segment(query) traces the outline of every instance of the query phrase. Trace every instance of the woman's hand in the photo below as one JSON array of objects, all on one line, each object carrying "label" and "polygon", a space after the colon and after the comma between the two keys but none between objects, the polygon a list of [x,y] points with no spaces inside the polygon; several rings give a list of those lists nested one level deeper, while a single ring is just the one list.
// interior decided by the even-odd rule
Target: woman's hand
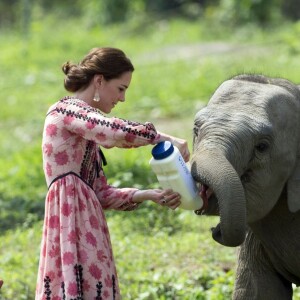
[{"label": "woman's hand", "polygon": [[182,156],[186,163],[187,162],[188,162],[190,158],[190,152],[188,148],[188,144],[186,140],[181,139],[177,138],[173,138],[171,142],[178,148]]},{"label": "woman's hand", "polygon": [[164,133],[159,132],[160,136],[160,138],[159,142],[164,141],[169,141],[178,148],[185,162],[188,162],[190,158],[190,152],[188,148],[188,144],[186,140],[168,135]]},{"label": "woman's hand", "polygon": [[151,189],[147,190],[139,190],[134,193],[133,198],[133,202],[140,203],[146,200],[150,200],[156,203],[170,208],[174,210],[181,204],[180,200],[181,196],[176,192],[170,189],[165,190],[157,189]]}]

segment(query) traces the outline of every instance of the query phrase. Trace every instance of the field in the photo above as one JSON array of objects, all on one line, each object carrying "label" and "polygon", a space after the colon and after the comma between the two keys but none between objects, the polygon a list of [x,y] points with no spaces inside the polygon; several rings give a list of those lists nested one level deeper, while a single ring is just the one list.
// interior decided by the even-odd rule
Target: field
[{"label": "field", "polygon": [[[227,28],[217,24],[176,19],[155,21],[139,26],[133,23],[105,28],[98,26],[90,27],[76,20],[58,21],[50,17],[41,22],[33,23],[29,37],[13,32],[0,32],[1,53],[0,60],[0,82],[1,94],[0,127],[0,276],[5,282],[0,294],[0,299],[7,300],[18,299],[34,299],[34,293],[42,226],[43,211],[46,188],[42,171],[41,150],[41,136],[45,114],[49,105],[67,93],[63,89],[63,78],[60,66],[67,60],[78,61],[94,46],[111,46],[123,49],[133,61],[136,70],[125,103],[120,105],[113,111],[114,115],[138,121],[152,121],[159,130],[180,136],[188,140],[192,151],[192,132],[194,115],[208,100],[210,96],[222,81],[240,73],[257,73],[278,77],[283,77],[299,83],[300,57],[300,45],[299,41],[300,23],[282,24],[280,28],[261,28],[251,25],[240,28]],[[222,247],[214,242],[210,234],[210,227],[217,225],[218,217],[200,217],[189,211],[178,210],[170,211],[146,202],[136,212],[106,212],[123,295],[125,299],[146,300],[183,299],[228,300],[233,288],[237,249]],[[157,187],[157,182],[148,165],[151,146],[141,149],[127,150],[113,149],[104,152],[108,160],[108,165],[105,170],[111,184],[116,186]],[[296,290],[294,299],[300,299],[300,292]],[[70,34],[70,30],[77,35]]]}]

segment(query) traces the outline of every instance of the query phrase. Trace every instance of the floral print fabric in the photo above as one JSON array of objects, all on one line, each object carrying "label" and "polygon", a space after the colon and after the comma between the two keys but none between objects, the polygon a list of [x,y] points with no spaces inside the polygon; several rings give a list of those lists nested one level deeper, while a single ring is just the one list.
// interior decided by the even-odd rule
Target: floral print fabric
[{"label": "floral print fabric", "polygon": [[50,108],[47,115],[44,128],[42,148],[43,154],[43,165],[47,184],[49,189],[45,200],[45,214],[36,292],[36,300],[107,299],[121,299],[116,271],[108,229],[103,209],[130,210],[137,208],[137,204],[132,202],[132,197],[136,190],[132,188],[119,189],[108,185],[106,178],[102,169],[102,157],[98,146],[107,148],[116,147],[128,148],[157,143],[159,135],[151,123],[142,124],[117,118],[107,118],[83,101],[70,97],[65,97]]}]

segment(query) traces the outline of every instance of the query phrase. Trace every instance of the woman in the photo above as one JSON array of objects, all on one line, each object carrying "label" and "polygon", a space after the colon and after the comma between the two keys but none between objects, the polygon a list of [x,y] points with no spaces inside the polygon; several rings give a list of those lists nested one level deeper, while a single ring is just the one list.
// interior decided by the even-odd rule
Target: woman
[{"label": "woman", "polygon": [[46,117],[43,135],[43,164],[48,190],[45,206],[45,215],[36,294],[36,299],[49,299],[53,300],[64,299],[120,299],[120,294],[117,276],[108,229],[103,209],[132,210],[145,200],[150,200],[173,209],[180,205],[180,195],[170,190],[165,191],[158,189],[139,190],[132,188],[119,189],[108,185],[107,181],[102,169],[105,159],[99,146],[106,148],[116,147],[125,148],[144,146],[167,140],[172,141],[180,150],[185,160],[189,159],[189,152],[186,141],[158,132],[151,123],[142,124],[118,118],[104,116],[103,113],[110,113],[119,101],[124,102],[126,90],[129,86],[134,68],[129,60],[121,50],[113,48],[95,48],[78,64],[65,63],[62,68],[66,76],[64,83],[65,89],[75,95],[65,97],[50,107]]}]

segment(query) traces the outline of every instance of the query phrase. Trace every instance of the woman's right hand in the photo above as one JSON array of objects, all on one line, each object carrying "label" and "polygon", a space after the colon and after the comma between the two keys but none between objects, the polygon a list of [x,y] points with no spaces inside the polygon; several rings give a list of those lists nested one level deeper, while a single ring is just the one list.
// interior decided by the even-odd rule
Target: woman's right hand
[{"label": "woman's right hand", "polygon": [[188,148],[188,144],[187,141],[179,138],[175,138],[175,136],[171,142],[179,149],[179,150],[182,156],[186,163],[187,162],[188,162],[190,158],[190,152]]},{"label": "woman's right hand", "polygon": [[160,138],[159,142],[164,141],[169,141],[178,148],[185,162],[188,162],[190,158],[190,152],[188,148],[188,144],[186,140],[169,135],[159,132],[160,136]]}]

